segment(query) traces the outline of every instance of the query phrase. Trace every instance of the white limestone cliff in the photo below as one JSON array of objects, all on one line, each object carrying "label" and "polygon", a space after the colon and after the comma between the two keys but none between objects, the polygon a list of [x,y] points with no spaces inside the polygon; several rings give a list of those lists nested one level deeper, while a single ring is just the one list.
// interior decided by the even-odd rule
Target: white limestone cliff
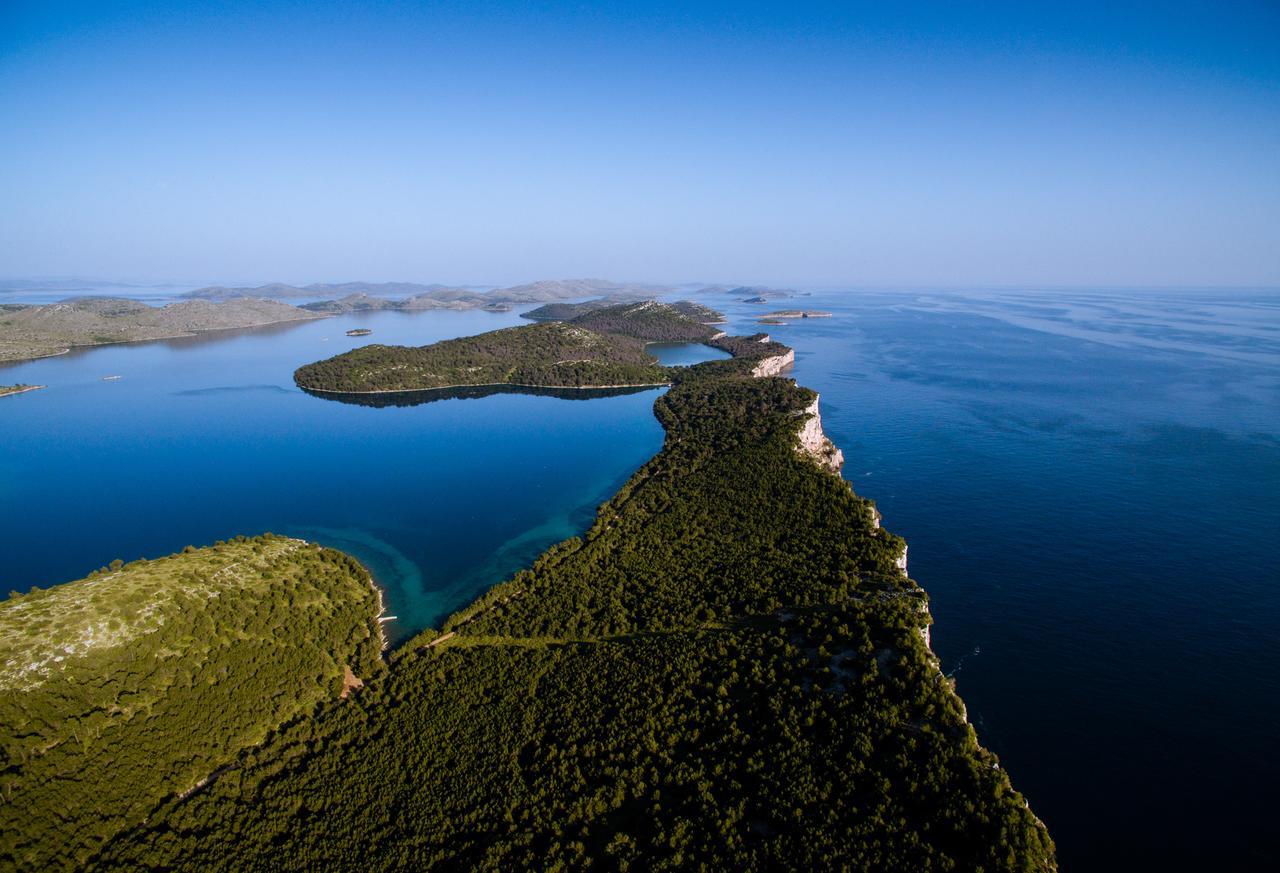
[{"label": "white limestone cliff", "polygon": [[776,376],[792,365],[795,359],[794,350],[789,349],[785,354],[763,358],[758,361],[752,371],[752,375],[756,377]]},{"label": "white limestone cliff", "polygon": [[833,473],[838,474],[844,462],[843,452],[831,442],[823,430],[819,409],[819,400],[816,396],[813,402],[802,411],[808,417],[799,434],[799,443],[798,450],[810,455],[821,466]]}]

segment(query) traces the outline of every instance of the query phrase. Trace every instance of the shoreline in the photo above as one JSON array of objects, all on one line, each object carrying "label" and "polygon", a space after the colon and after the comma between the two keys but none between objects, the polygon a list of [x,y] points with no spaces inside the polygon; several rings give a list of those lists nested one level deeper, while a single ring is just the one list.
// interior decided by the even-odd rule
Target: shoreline
[{"label": "shoreline", "polygon": [[13,396],[33,391],[45,389],[47,385],[25,385],[27,386],[17,387],[11,390],[0,391],[0,397]]},{"label": "shoreline", "polygon": [[414,394],[463,388],[504,387],[561,390],[601,390],[626,388],[668,387],[673,383],[667,381],[662,382],[604,385],[576,386],[548,385],[505,382],[458,384],[425,388],[367,390],[363,391],[326,389],[314,388],[298,385],[301,390],[320,394],[353,395]]},{"label": "shoreline", "polygon": [[[270,326],[318,320],[324,318],[334,317],[340,313],[314,313],[300,318],[292,318],[247,325],[220,327],[200,328],[182,333],[160,336],[72,344],[59,351],[28,357],[0,359],[0,366],[8,364],[20,364],[66,354],[78,349],[90,349],[108,346],[190,338],[205,334],[225,331],[248,330]],[[4,343],[9,341],[0,340],[0,348]]]}]

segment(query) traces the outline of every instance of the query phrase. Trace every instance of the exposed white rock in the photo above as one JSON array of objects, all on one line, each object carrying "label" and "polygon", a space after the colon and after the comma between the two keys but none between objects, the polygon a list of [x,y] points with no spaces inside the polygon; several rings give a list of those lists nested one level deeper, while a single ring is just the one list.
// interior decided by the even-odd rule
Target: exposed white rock
[{"label": "exposed white rock", "polygon": [[908,548],[906,544],[904,544],[902,553],[896,561],[897,566],[905,576],[908,572],[907,567],[907,554]]},{"label": "exposed white rock", "polygon": [[785,354],[760,359],[752,370],[752,375],[756,377],[764,377],[777,375],[795,363],[794,350],[789,349]]},{"label": "exposed white rock", "polygon": [[819,408],[819,400],[816,396],[814,400],[802,413],[809,417],[800,431],[798,449],[814,458],[820,465],[834,473],[838,474],[844,462],[843,452],[825,435],[822,427]]}]

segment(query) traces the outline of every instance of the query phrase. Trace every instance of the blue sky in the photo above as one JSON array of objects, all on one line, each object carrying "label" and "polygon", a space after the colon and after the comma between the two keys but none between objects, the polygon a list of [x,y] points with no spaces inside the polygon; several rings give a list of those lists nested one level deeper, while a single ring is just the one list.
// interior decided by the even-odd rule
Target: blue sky
[{"label": "blue sky", "polygon": [[646,280],[772,282],[819,286],[1280,285],[1280,4],[817,4],[31,3],[0,1],[0,276],[304,282],[360,279],[501,283],[544,277],[595,275]]}]

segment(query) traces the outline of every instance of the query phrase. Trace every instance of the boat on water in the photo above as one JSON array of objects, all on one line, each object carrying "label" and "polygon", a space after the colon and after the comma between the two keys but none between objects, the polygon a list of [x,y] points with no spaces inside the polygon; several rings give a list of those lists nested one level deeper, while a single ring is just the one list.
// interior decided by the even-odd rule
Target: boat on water
[{"label": "boat on water", "polygon": [[119,375],[107,375],[102,377],[102,381],[114,381],[119,380],[123,377]]}]

